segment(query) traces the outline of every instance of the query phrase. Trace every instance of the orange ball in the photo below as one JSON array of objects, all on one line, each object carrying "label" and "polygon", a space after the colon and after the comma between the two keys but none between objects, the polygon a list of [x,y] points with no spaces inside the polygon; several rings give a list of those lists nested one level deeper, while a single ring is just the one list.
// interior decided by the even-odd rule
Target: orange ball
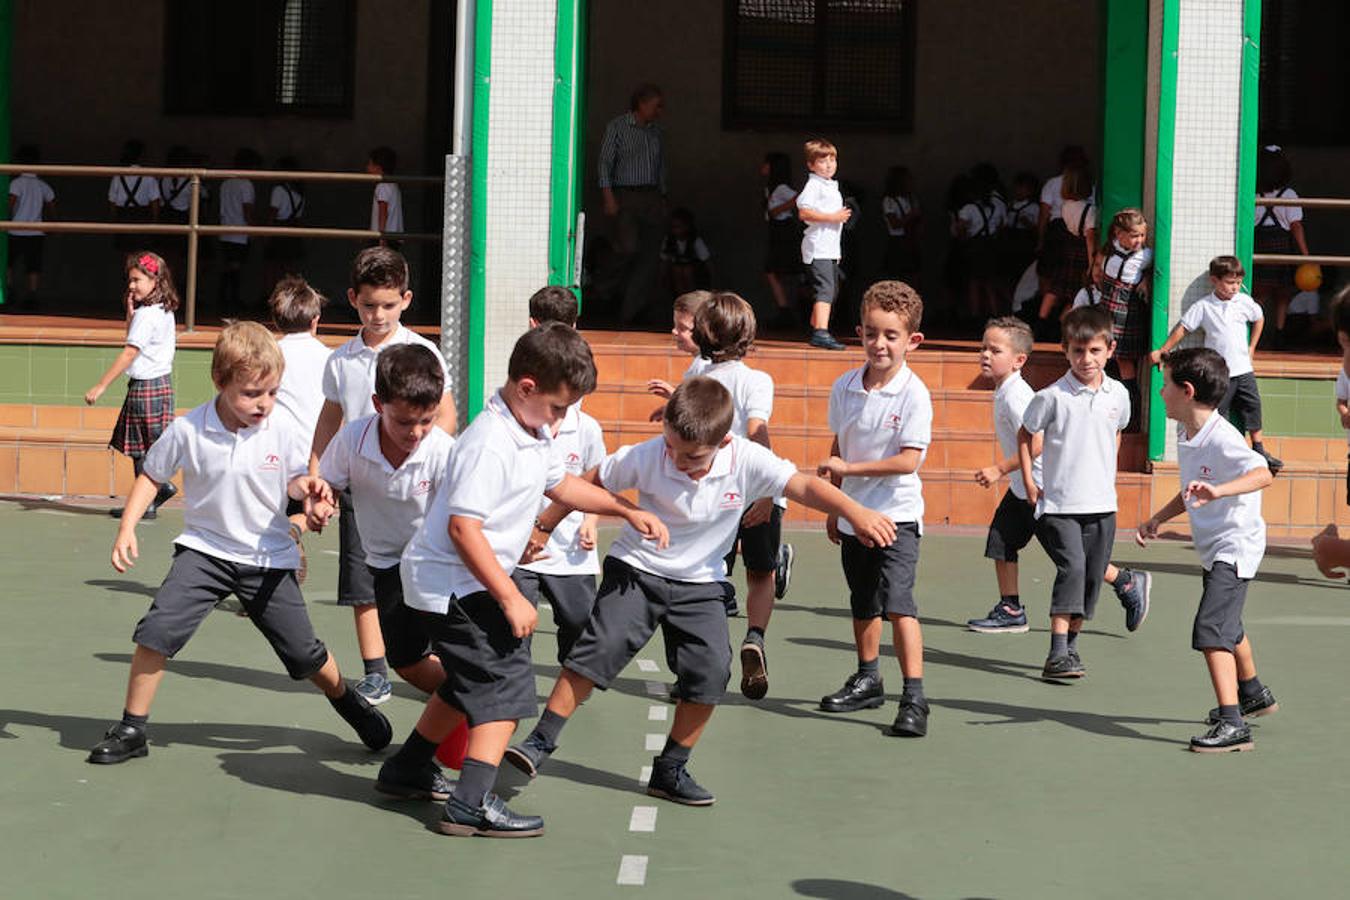
[{"label": "orange ball", "polygon": [[1322,269],[1318,265],[1311,263],[1305,263],[1298,266],[1295,272],[1294,281],[1300,291],[1317,291],[1323,283]]}]

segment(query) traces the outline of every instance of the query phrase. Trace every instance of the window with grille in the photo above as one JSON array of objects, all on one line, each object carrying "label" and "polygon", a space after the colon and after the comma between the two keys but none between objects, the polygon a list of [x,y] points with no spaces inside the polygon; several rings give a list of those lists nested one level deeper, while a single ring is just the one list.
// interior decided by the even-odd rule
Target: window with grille
[{"label": "window with grille", "polygon": [[914,0],[726,0],[723,124],[732,128],[777,127],[795,128],[824,126],[892,131],[907,130],[913,125]]},{"label": "window with grille", "polygon": [[210,0],[165,0],[165,109],[171,114],[263,116],[293,113],[347,117],[352,110],[355,33],[355,0],[232,0],[228,4]]},{"label": "window with grille", "polygon": [[1264,0],[1262,7],[1259,101],[1259,127],[1262,142],[1334,145],[1350,144],[1350,65],[1344,52],[1345,35],[1350,32],[1350,5],[1309,0]]}]

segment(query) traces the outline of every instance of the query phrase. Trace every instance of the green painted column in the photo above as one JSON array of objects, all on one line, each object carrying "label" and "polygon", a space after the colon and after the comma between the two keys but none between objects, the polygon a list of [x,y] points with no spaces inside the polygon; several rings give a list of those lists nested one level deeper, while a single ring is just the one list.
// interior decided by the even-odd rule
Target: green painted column
[{"label": "green painted column", "polygon": [[[11,57],[13,22],[13,9],[12,0],[0,0],[0,162],[8,163],[11,159],[11,105],[10,101],[11,79]],[[0,235],[0,272],[8,272],[8,244],[7,235]],[[0,196],[4,196],[7,210],[9,175],[0,175]],[[6,303],[6,284],[4,279],[0,279],[0,307]]]},{"label": "green painted column", "polygon": [[552,155],[548,260],[549,264],[548,283],[555,285],[578,286],[580,279],[576,264],[577,242],[577,219],[580,203],[581,168],[584,151],[583,99],[584,95],[584,51],[586,36],[586,0],[559,0],[557,8],[555,47],[555,80],[553,104]]},{"label": "green painted column", "polygon": [[[1160,347],[1167,340],[1169,312],[1168,295],[1171,271],[1174,148],[1175,144],[1180,0],[1164,0],[1162,24],[1155,180],[1154,227],[1154,265],[1151,334],[1153,347]],[[1166,417],[1161,398],[1162,372],[1151,366],[1148,442],[1150,460],[1163,460],[1166,450]]]},{"label": "green painted column", "polygon": [[1101,5],[1101,129],[1101,201],[1104,218],[1125,207],[1143,207],[1148,54],[1148,0],[1102,0]]},{"label": "green painted column", "polygon": [[470,219],[470,272],[466,419],[471,420],[482,408],[484,403],[486,298],[486,221],[487,199],[492,17],[493,0],[474,0],[476,7],[473,39],[474,43],[472,135],[470,145],[471,167],[469,215]]},{"label": "green painted column", "polygon": [[1261,36],[1262,0],[1245,0],[1243,15],[1243,46],[1241,90],[1239,167],[1237,184],[1235,252],[1248,272],[1252,271],[1252,257],[1254,242],[1256,179],[1256,170],[1258,154],[1260,40]]}]

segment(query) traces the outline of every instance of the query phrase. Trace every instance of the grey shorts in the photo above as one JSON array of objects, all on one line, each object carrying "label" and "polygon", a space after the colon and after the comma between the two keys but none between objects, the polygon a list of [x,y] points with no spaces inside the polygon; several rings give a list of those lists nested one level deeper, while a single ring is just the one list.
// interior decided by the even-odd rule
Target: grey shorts
[{"label": "grey shorts", "polygon": [[137,644],[172,658],[185,645],[217,602],[232,594],[238,598],[256,628],[264,635],[291,677],[298,680],[312,676],[324,666],[329,656],[326,647],[315,635],[294,570],[261,568],[228,561],[192,549],[177,547],[171,567],[145,616],[138,622],[132,640]]},{"label": "grey shorts", "polygon": [[606,689],[630,661],[648,643],[659,625],[663,636],[668,667],[676,675],[680,699],[713,706],[722,700],[731,674],[731,653],[725,604],[725,588],[722,582],[698,583],[676,581],[641,571],[609,556],[604,560],[602,581],[590,619],[564,666],[594,683],[597,688]]},{"label": "grey shorts", "polygon": [[1034,506],[1014,494],[1012,490],[1006,490],[989,527],[984,555],[987,559],[1017,563],[1020,551],[1035,537],[1037,526]]},{"label": "grey shorts", "polygon": [[535,572],[518,567],[512,572],[512,577],[521,593],[538,608],[541,600],[547,600],[552,608],[557,638],[557,659],[560,665],[564,662],[589,620],[597,595],[596,576],[589,574],[552,574]]},{"label": "grey shorts", "polygon": [[436,692],[448,704],[464,713],[470,726],[496,721],[530,719],[538,714],[529,638],[516,639],[499,605],[487,591],[479,591],[464,597],[452,598],[446,614],[420,612],[433,651],[443,664],[447,676]]},{"label": "grey shorts", "polygon": [[781,523],[783,512],[782,508],[776,505],[772,509],[770,520],[752,527],[740,526],[736,540],[724,560],[728,577],[732,574],[737,553],[737,548],[747,570],[761,573],[774,572],[776,568],[779,548],[781,543]]},{"label": "grey shorts", "polygon": [[1254,373],[1249,372],[1231,378],[1226,392],[1219,406],[1219,413],[1230,419],[1242,433],[1262,430],[1262,408],[1257,380]]},{"label": "grey shorts", "polygon": [[807,280],[812,296],[812,302],[827,303],[832,304],[837,297],[840,278],[839,259],[814,259],[811,263],[805,264]]},{"label": "grey shorts", "polygon": [[1203,592],[1193,624],[1192,637],[1192,648],[1199,651],[1207,649],[1224,649],[1232,652],[1245,635],[1242,614],[1250,580],[1240,578],[1234,565],[1226,562],[1216,562],[1210,570],[1204,571],[1202,576]]},{"label": "grey shorts", "polygon": [[1116,527],[1116,512],[1109,513],[1066,515],[1045,514],[1038,520],[1037,538],[1057,569],[1051,600],[1050,615],[1066,615],[1088,619],[1093,618],[1101,586],[1113,547]]},{"label": "grey shorts", "polygon": [[430,644],[425,624],[419,612],[405,605],[399,565],[383,569],[368,567],[373,581],[380,627],[385,645],[385,657],[389,665],[397,669],[416,664],[430,654]]},{"label": "grey shorts", "polygon": [[339,568],[337,606],[361,606],[374,605],[377,601],[373,576],[366,562],[366,557],[358,528],[356,515],[350,491],[342,491],[339,496],[340,509],[339,520]]},{"label": "grey shorts", "polygon": [[888,547],[867,548],[853,535],[841,534],[841,562],[850,592],[850,607],[854,620],[869,620],[884,616],[917,617],[918,613],[913,591],[919,554],[920,536],[917,522],[896,523],[896,538]]}]

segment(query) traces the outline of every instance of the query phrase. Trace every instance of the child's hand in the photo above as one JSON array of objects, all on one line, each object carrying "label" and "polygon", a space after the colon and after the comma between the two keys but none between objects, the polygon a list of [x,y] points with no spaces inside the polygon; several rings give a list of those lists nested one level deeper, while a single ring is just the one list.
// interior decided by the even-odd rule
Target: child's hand
[{"label": "child's hand", "polygon": [[123,573],[133,566],[138,556],[138,544],[133,528],[119,529],[114,542],[111,555],[111,563],[116,572]]},{"label": "child's hand", "polygon": [[1034,507],[1036,506],[1040,497],[1041,493],[1040,487],[1033,482],[1025,483],[1026,500],[1028,504]]},{"label": "child's hand", "polygon": [[978,470],[975,474],[975,481],[981,486],[985,488],[989,488],[995,485],[1001,478],[1003,474],[997,465],[991,465]]},{"label": "child's hand", "polygon": [[1153,366],[1157,366],[1161,365],[1162,357],[1162,350],[1155,350],[1149,353],[1149,358],[1150,362]]},{"label": "child's hand", "polygon": [[94,405],[101,396],[105,392],[106,388],[100,385],[96,385],[89,389],[84,396],[84,400],[87,405]]},{"label": "child's hand", "polygon": [[1320,573],[1328,578],[1341,579],[1346,577],[1346,573],[1338,567],[1336,560],[1337,552],[1346,543],[1339,538],[1337,527],[1333,524],[1329,524],[1324,530],[1312,538],[1311,542],[1314,561]]},{"label": "child's hand", "polygon": [[852,210],[846,206],[834,214],[834,221],[842,224],[842,223],[848,222],[852,215]]},{"label": "child's hand", "polygon": [[1350,410],[1345,413],[1340,414],[1340,421],[1343,428],[1350,430]]},{"label": "child's hand", "polygon": [[838,516],[831,515],[826,518],[826,528],[827,538],[834,544],[838,545],[840,542],[840,535],[838,529]]},{"label": "child's hand", "polygon": [[650,379],[647,386],[649,393],[668,399],[673,393],[675,387],[668,382],[660,379]]},{"label": "child's hand", "polygon": [[1150,517],[1149,519],[1139,525],[1135,537],[1136,543],[1141,547],[1146,547],[1148,541],[1157,538],[1159,530],[1159,524],[1155,518]]},{"label": "child's hand", "polygon": [[1197,480],[1188,483],[1183,493],[1183,501],[1189,506],[1197,508],[1224,496],[1217,485]]},{"label": "child's hand", "polygon": [[669,546],[669,532],[664,522],[652,513],[637,509],[627,510],[626,520],[644,539],[655,542],[658,549],[663,550]]},{"label": "child's hand", "polygon": [[549,554],[545,552],[551,536],[550,532],[544,532],[537,525],[532,529],[530,537],[519,561],[518,565],[525,565],[541,559],[548,558]]},{"label": "child's hand", "polygon": [[844,478],[847,473],[848,463],[838,456],[832,456],[818,465],[817,475],[831,480]]},{"label": "child's hand", "polygon": [[531,635],[536,626],[538,617],[536,608],[517,591],[513,591],[513,596],[508,597],[501,605],[503,613],[512,630],[513,636],[518,639],[523,639]]},{"label": "child's hand", "polygon": [[888,547],[894,542],[896,533],[895,524],[888,516],[867,508],[863,513],[855,517],[850,517],[849,521],[853,528],[856,537],[867,547]]},{"label": "child's hand", "polygon": [[598,541],[598,531],[597,520],[587,515],[583,520],[577,534],[577,541],[580,548],[587,551],[592,551],[596,549]]},{"label": "child's hand", "polygon": [[755,501],[749,506],[742,519],[742,526],[748,528],[763,524],[769,521],[771,517],[773,506],[773,498],[762,498]]},{"label": "child's hand", "polygon": [[337,511],[335,506],[331,503],[323,500],[306,500],[306,525],[309,530],[319,534]]}]

